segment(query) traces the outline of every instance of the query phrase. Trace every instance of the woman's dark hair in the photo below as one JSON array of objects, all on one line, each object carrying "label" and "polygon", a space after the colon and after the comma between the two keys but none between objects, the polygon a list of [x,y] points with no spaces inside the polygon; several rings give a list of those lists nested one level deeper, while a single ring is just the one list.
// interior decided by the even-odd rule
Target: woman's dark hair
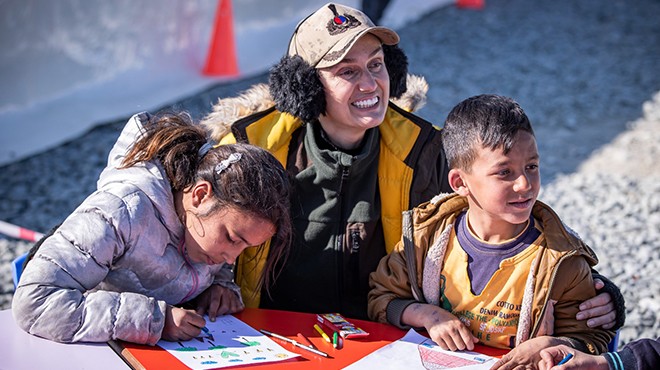
[{"label": "woman's dark hair", "polygon": [[[143,134],[130,149],[122,163],[122,167],[130,167],[145,161],[158,160],[170,181],[173,192],[186,191],[199,181],[207,181],[212,185],[214,198],[218,201],[207,214],[198,216],[203,217],[229,207],[272,222],[277,230],[271,241],[263,272],[259,280],[259,287],[269,288],[276,277],[276,263],[283,263],[287,256],[292,236],[291,218],[289,212],[289,196],[290,186],[288,177],[282,165],[267,150],[248,144],[229,144],[211,148],[205,153],[199,150],[207,143],[207,133],[202,126],[194,124],[187,112],[176,114],[163,114],[153,117],[144,126]],[[217,170],[217,165],[237,152],[241,155],[240,159],[234,162],[221,172]]]},{"label": "woman's dark hair", "polygon": [[[276,107],[279,111],[291,114],[307,122],[314,120],[325,112],[326,106],[324,88],[320,80],[317,69],[305,61],[299,56],[285,56],[271,69],[269,77],[269,85],[270,93]],[[408,62],[405,53],[398,46],[382,45],[385,63],[390,79],[390,97],[398,99],[407,89],[406,82]]]}]

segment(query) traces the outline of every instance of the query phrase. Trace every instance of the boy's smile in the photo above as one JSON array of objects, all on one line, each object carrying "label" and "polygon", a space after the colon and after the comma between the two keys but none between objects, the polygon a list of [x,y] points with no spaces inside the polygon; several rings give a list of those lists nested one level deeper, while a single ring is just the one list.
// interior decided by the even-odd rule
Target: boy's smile
[{"label": "boy's smile", "polygon": [[539,156],[535,139],[533,135],[524,131],[519,131],[516,135],[514,144],[509,152],[505,154],[502,148],[492,150],[479,145],[476,151],[477,156],[472,165],[470,171],[459,170],[464,187],[459,190],[459,194],[467,196],[470,207],[468,219],[469,225],[479,238],[487,242],[496,243],[513,238],[523,230],[529,218],[540,189]]}]

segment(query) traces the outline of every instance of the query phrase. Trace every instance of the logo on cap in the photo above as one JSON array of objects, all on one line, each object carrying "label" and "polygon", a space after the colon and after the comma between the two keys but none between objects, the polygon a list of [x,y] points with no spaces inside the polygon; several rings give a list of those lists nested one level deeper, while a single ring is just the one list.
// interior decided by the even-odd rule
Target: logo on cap
[{"label": "logo on cap", "polygon": [[326,27],[332,36],[342,33],[349,29],[357,27],[361,25],[361,22],[351,15],[346,13],[339,15],[334,4],[331,4],[327,7],[333,12],[334,16],[328,23]]}]

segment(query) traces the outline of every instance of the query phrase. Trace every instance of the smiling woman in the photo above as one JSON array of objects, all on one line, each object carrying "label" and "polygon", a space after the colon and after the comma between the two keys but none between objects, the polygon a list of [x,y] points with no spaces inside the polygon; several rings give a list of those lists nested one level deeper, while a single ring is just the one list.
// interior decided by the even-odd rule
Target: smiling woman
[{"label": "smiling woman", "polygon": [[[277,261],[285,257],[291,233],[289,210],[289,181],[281,164],[265,150],[248,144],[225,145],[214,148],[207,141],[205,129],[192,123],[187,114],[152,116],[144,113],[131,117],[110,153],[108,164],[101,174],[97,189],[54,231],[41,240],[33,259],[27,264],[15,293],[12,308],[17,324],[31,334],[61,342],[103,342],[114,339],[154,345],[159,339],[184,340],[197,336],[206,323],[202,315],[208,314],[212,321],[217,315],[239,311],[244,307],[239,289],[233,281],[232,264],[246,248],[270,241],[270,249],[258,282],[266,288],[271,282]],[[187,310],[174,305],[191,304],[196,310]]]}]

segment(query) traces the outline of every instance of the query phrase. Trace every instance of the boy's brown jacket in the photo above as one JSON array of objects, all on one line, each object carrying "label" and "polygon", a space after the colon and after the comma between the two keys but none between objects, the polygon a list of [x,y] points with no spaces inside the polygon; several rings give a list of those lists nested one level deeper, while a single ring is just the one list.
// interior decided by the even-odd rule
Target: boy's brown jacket
[{"label": "boy's brown jacket", "polygon": [[[543,335],[561,336],[578,340],[583,343],[588,351],[595,354],[606,351],[607,345],[614,336],[614,332],[587,326],[585,320],[578,321],[575,317],[580,303],[596,294],[594,288],[590,266],[596,265],[598,261],[593,251],[571,230],[566,227],[552,209],[538,200],[533,209],[533,216],[541,223],[547,242],[533,266],[533,292],[526,291],[518,331],[519,341]],[[400,322],[401,314],[407,305],[414,302],[437,303],[440,273],[448,239],[456,218],[468,205],[466,199],[455,194],[444,194],[415,208],[404,216],[411,223],[415,262],[406,260],[403,238],[390,254],[382,259],[377,270],[370,275],[369,312],[370,319],[402,326]],[[431,248],[442,250],[441,255],[430,256],[429,252]],[[416,274],[409,279],[409,267],[413,262]],[[424,276],[433,276],[432,281],[423,281]],[[428,274],[430,268],[435,268],[438,273]],[[407,233],[404,229],[404,239]]]}]

